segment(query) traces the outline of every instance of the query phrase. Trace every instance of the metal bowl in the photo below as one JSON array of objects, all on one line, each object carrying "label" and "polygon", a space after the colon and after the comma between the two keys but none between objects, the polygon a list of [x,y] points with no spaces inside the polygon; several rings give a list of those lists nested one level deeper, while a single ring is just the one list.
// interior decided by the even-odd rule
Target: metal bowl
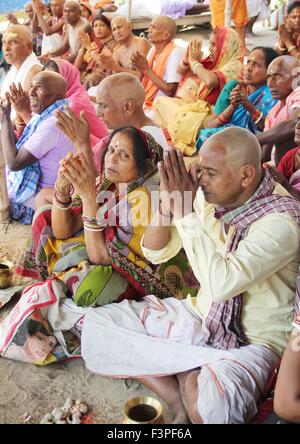
[{"label": "metal bowl", "polygon": [[129,400],[125,403],[123,410],[124,417],[123,424],[164,424],[162,413],[163,408],[161,403],[156,399],[151,397],[145,396],[147,397],[136,397]]},{"label": "metal bowl", "polygon": [[3,289],[10,287],[12,284],[13,269],[14,265],[13,263],[7,260],[0,260],[0,288]]}]

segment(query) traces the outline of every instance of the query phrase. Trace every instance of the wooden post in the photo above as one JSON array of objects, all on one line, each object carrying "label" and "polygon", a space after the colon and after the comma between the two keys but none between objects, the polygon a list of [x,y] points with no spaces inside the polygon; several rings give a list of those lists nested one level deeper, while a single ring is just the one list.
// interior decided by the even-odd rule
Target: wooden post
[{"label": "wooden post", "polygon": [[129,22],[131,22],[132,10],[132,0],[128,0],[128,10],[127,17]]},{"label": "wooden post", "polygon": [[232,6],[232,0],[226,0],[225,13],[225,26],[230,27],[231,25]]},{"label": "wooden post", "polygon": [[10,218],[8,193],[7,189],[5,165],[5,162],[2,150],[1,142],[0,144],[0,223],[7,222]]}]

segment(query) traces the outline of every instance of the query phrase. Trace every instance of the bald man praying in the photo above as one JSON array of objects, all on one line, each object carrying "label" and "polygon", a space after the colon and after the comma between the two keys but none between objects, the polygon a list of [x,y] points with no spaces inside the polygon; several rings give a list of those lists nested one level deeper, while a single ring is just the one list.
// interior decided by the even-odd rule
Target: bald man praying
[{"label": "bald man praying", "polygon": [[148,34],[149,40],[153,45],[148,54],[147,58],[137,51],[134,52],[131,57],[132,66],[140,72],[142,76],[142,82],[145,89],[146,95],[144,106],[144,110],[147,116],[153,119],[155,115],[152,105],[154,100],[157,96],[167,96],[172,97],[174,96],[182,76],[176,72],[184,56],[185,49],[174,44],[174,40],[176,33],[176,24],[174,20],[166,16],[158,16],[153,19],[149,27]]},{"label": "bald man praying", "polygon": [[10,172],[8,176],[8,189],[11,207],[11,216],[22,223],[30,224],[32,220],[35,196],[41,189],[53,187],[55,182],[60,160],[66,156],[69,151],[75,152],[74,146],[70,141],[56,126],[56,118],[53,113],[67,104],[66,95],[66,86],[64,78],[59,74],[48,71],[44,71],[35,75],[32,80],[29,87],[29,98],[32,117],[25,127],[20,138],[16,143],[10,117],[10,97],[7,93],[6,101],[2,100],[0,106],[1,139],[2,149],[7,167]]},{"label": "bald man praying", "polygon": [[89,370],[102,375],[117,377],[136,377],[168,404],[174,415],[173,423],[240,424],[250,422],[257,412],[259,402],[274,367],[286,346],[293,316],[296,277],[299,266],[300,206],[280,185],[274,183],[269,174],[261,172],[261,149],[256,137],[246,129],[228,128],[214,135],[205,142],[199,153],[199,163],[190,173],[186,170],[182,155],[174,150],[164,152],[164,161],[159,163],[160,183],[160,205],[142,239],[142,249],[148,260],[154,264],[166,263],[184,248],[200,287],[197,297],[180,300],[169,298],[161,300],[151,294],[140,301],[125,301],[89,311],[85,317],[82,334],[82,355]]}]

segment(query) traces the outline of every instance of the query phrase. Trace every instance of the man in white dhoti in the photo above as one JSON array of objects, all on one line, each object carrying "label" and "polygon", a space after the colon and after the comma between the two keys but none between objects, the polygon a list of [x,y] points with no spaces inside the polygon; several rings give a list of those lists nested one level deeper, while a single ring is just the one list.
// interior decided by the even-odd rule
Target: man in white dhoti
[{"label": "man in white dhoti", "polygon": [[[174,415],[174,422],[181,423],[189,420],[196,423],[248,423],[257,413],[258,403],[273,369],[286,346],[294,310],[296,277],[299,266],[300,206],[279,184],[274,183],[270,175],[261,171],[261,149],[254,135],[242,128],[228,128],[208,139],[199,152],[199,165],[187,172],[181,154],[174,151],[164,153],[164,161],[159,164],[161,185],[160,206],[145,234],[142,243],[144,254],[153,264],[166,262],[184,248],[194,273],[201,286],[197,298],[182,300],[171,298],[160,300],[151,294],[139,302],[127,301],[89,310],[85,318],[82,335],[82,354],[88,369],[96,373],[116,377],[136,377],[168,403]],[[171,213],[172,225],[168,224]],[[168,198],[173,193],[174,201]]]}]

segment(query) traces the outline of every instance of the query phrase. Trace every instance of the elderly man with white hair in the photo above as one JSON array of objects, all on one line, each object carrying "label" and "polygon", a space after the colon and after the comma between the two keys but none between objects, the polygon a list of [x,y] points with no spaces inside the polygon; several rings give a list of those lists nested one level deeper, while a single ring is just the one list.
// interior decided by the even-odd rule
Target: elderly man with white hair
[{"label": "elderly man with white hair", "polygon": [[169,404],[174,416],[174,422],[215,423],[248,423],[257,412],[257,406],[271,373],[286,345],[293,315],[296,277],[299,266],[300,206],[282,187],[274,182],[269,174],[261,171],[261,149],[254,135],[247,130],[239,128],[228,128],[207,140],[199,152],[199,164],[187,173],[181,154],[174,151],[164,151],[164,161],[159,163],[160,181],[160,206],[142,240],[144,255],[154,264],[164,263],[175,256],[183,246],[196,277],[201,285],[197,297],[184,300],[169,298],[161,300],[151,294],[140,301],[125,301],[89,311],[85,317],[82,334],[82,354],[88,369],[98,374],[116,377],[136,377]]},{"label": "elderly man with white hair", "polygon": [[[25,25],[12,25],[3,33],[2,40],[2,44],[3,54],[6,62],[12,65],[5,78],[1,86],[0,95],[2,99],[5,99],[5,94],[11,92],[11,88],[15,83],[16,87],[20,83],[23,90],[28,91],[30,83],[35,74],[36,74],[42,70],[42,66],[33,51],[33,44],[31,32]],[[25,116],[25,124],[31,119],[31,115]],[[11,117],[13,120],[16,116],[14,109],[12,109]],[[19,118],[16,123],[19,121],[21,126],[24,122]],[[14,88],[13,97],[16,94]]]}]

